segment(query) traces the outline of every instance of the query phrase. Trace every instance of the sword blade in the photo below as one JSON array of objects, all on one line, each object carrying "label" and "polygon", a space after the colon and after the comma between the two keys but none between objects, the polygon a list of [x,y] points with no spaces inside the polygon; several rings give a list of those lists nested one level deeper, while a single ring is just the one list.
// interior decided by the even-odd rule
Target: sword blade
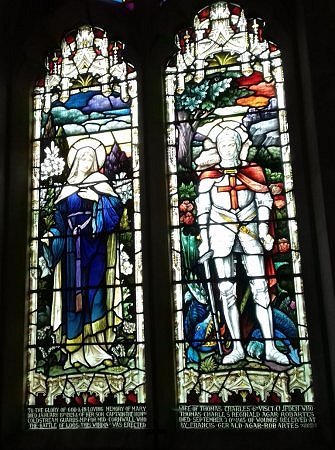
[{"label": "sword blade", "polygon": [[216,308],[214,294],[212,284],[210,280],[211,277],[209,265],[209,258],[207,258],[202,261],[202,263],[204,267],[207,284],[208,291],[211,308],[212,315],[215,331],[217,341],[220,355],[224,354],[223,353],[221,345],[221,340],[218,321]]}]

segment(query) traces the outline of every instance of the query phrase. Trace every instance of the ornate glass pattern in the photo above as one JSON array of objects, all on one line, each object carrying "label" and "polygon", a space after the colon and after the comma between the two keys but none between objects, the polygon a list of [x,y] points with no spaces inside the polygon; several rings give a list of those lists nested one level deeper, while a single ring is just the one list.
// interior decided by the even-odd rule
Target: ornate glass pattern
[{"label": "ornate glass pattern", "polygon": [[83,26],[65,35],[60,48],[46,59],[47,74],[35,85],[33,98],[34,104],[33,127],[30,258],[28,311],[26,414],[27,428],[144,428],[146,424],[146,405],[142,276],[142,264],[138,126],[138,105],[136,71],[133,66],[123,60],[123,43],[109,40],[104,30],[89,26]]},{"label": "ornate glass pattern", "polygon": [[269,42],[264,35],[262,19],[248,19],[239,5],[217,2],[201,10],[194,19],[194,26],[183,29],[176,36],[177,52],[166,67],[167,137],[170,204],[171,239],[177,388],[180,428],[285,429],[315,426],[311,367],[306,324],[304,296],[291,163],[289,135],[285,107],[283,70],[280,51],[275,43]]}]

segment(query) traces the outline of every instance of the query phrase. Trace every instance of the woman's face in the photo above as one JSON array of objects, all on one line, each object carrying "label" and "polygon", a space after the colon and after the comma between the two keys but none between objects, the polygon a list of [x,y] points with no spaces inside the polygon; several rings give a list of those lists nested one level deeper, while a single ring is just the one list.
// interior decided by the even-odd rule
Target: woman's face
[{"label": "woman's face", "polygon": [[94,156],[91,149],[89,147],[87,150],[83,149],[79,157],[78,166],[78,171],[83,173],[87,173],[92,167],[94,159]]}]

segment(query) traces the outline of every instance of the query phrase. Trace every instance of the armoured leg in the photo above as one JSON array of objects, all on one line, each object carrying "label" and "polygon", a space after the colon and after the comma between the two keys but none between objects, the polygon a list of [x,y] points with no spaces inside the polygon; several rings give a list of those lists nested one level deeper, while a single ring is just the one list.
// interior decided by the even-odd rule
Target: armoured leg
[{"label": "armoured leg", "polygon": [[[282,364],[289,364],[288,358],[275,347],[274,340],[273,319],[268,288],[265,278],[250,278],[250,287],[252,292],[255,305],[255,311],[265,342],[265,360],[272,361]],[[248,276],[261,276],[262,269],[264,265],[262,255],[244,255],[244,262]]]},{"label": "armoured leg", "polygon": [[234,266],[234,262],[232,256],[228,256],[228,257],[215,260],[218,274],[220,279],[224,279],[218,285],[226,322],[234,343],[233,346],[233,350],[228,355],[224,357],[222,363],[225,364],[229,364],[234,363],[244,358],[244,351],[241,342],[241,337],[239,319],[239,312],[236,303],[236,283],[231,278],[234,274],[235,269]]},{"label": "armoured leg", "polygon": [[273,323],[273,319],[271,307],[269,306],[266,308],[256,303],[256,315],[261,328],[265,343],[265,359],[268,361],[272,361],[286,365],[290,363],[286,355],[280,352],[275,346],[274,340]]}]

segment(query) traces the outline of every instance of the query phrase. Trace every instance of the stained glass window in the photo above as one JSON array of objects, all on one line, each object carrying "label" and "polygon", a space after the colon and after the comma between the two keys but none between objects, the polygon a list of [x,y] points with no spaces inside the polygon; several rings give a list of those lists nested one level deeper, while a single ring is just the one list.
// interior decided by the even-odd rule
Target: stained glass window
[{"label": "stained glass window", "polygon": [[142,277],[142,257],[139,166],[137,75],[134,67],[123,59],[123,42],[110,40],[103,29],[90,26],[82,26],[63,37],[61,48],[49,55],[46,61],[47,74],[36,83],[33,96],[33,122],[30,261],[29,281],[27,354],[26,421],[29,429],[106,428],[146,428],[146,403]]},{"label": "stained glass window", "polygon": [[285,107],[284,77],[280,50],[276,44],[267,40],[262,19],[247,17],[240,5],[218,2],[202,9],[195,17],[193,25],[180,30],[176,37],[178,50],[166,67],[167,141],[169,180],[175,350],[178,405],[179,409],[178,422],[181,428],[208,429],[273,429],[310,428],[315,426],[313,389],[301,265],[287,117]]}]

